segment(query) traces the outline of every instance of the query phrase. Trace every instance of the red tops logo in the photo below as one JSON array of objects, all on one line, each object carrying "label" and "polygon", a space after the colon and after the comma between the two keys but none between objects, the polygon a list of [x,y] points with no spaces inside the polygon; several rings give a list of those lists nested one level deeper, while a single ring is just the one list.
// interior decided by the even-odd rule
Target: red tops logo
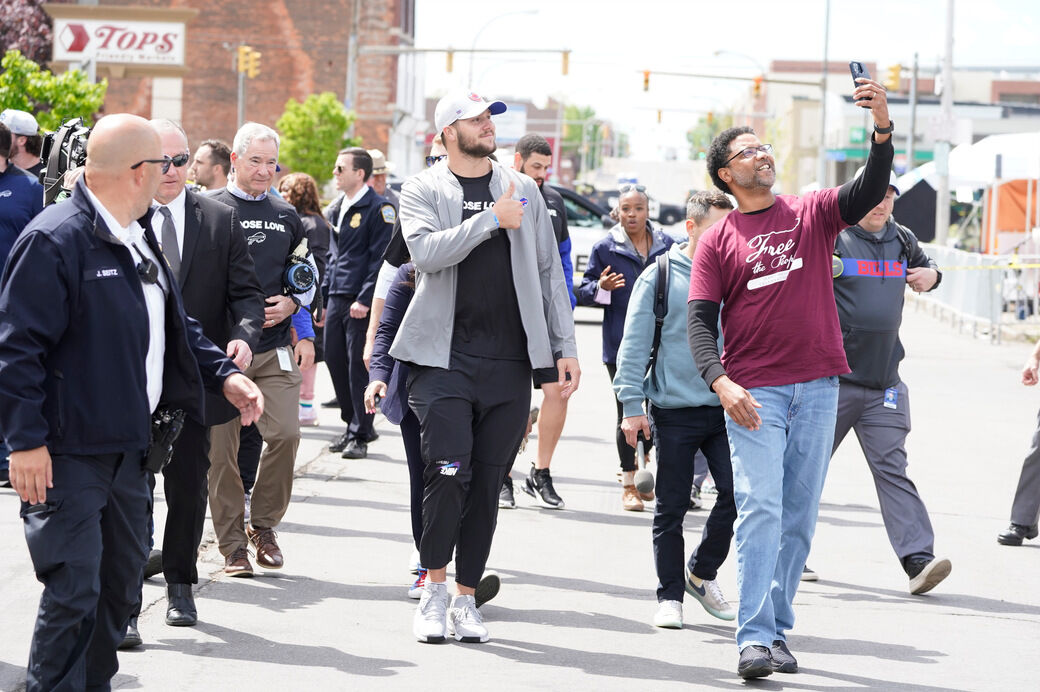
[{"label": "red tops logo", "polygon": [[483,100],[479,95],[474,92],[471,92],[468,97],[471,101],[478,102],[482,101]]},{"label": "red tops logo", "polygon": [[130,51],[137,52],[150,51],[160,55],[169,53],[174,49],[177,34],[173,32],[160,33],[144,30],[135,30],[128,27],[111,24],[104,24],[97,27],[92,38],[84,24],[68,23],[58,37],[67,52],[84,52],[93,37],[95,41],[94,51]]}]

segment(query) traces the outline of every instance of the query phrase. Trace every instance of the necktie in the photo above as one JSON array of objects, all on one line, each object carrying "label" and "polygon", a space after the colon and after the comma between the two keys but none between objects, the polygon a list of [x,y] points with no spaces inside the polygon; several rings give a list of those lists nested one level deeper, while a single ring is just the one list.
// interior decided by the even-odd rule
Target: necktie
[{"label": "necktie", "polygon": [[179,272],[181,263],[176,231],[171,212],[167,206],[160,206],[159,211],[163,216],[163,220],[161,234],[162,250],[171,268],[175,278],[179,278]]}]

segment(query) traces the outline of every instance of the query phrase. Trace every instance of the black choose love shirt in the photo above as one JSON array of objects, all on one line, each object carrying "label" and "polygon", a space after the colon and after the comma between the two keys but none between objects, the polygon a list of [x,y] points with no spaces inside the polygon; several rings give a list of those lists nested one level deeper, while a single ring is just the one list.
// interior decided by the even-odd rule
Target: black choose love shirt
[{"label": "black choose love shirt", "polygon": [[[525,333],[521,319],[511,263],[509,240],[505,233],[497,229],[491,237],[473,249],[465,259],[457,265],[455,312],[451,351],[477,357],[529,361]],[[475,179],[456,176],[463,189],[463,221],[492,206],[494,201],[490,191],[491,172]]]}]

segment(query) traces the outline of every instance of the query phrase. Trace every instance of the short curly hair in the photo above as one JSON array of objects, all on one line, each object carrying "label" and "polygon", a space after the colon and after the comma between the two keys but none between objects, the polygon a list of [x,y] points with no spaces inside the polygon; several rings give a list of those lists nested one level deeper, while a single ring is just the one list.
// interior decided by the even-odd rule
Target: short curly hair
[{"label": "short curly hair", "polygon": [[709,174],[715,186],[727,194],[732,194],[731,189],[718,175],[718,171],[725,166],[730,155],[729,148],[733,140],[744,134],[755,134],[754,130],[746,125],[727,129],[715,137],[710,146],[707,156],[707,166]]},{"label": "short curly hair", "polygon": [[293,205],[301,216],[310,213],[321,214],[318,198],[318,192],[316,182],[310,175],[303,173],[291,173],[282,178],[278,184],[278,190],[283,196],[286,201]]}]

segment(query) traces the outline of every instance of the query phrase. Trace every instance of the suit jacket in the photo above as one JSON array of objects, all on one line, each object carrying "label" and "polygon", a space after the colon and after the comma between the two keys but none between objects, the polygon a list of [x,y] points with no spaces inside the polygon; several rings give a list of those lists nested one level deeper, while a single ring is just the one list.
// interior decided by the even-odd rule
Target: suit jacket
[{"label": "suit jacket", "polygon": [[[229,340],[242,339],[255,351],[259,342],[264,320],[264,297],[236,211],[227,205],[188,190],[185,195],[184,238],[181,264],[178,278],[185,311],[202,325],[204,335],[225,352]],[[208,426],[224,423],[238,415],[238,411],[223,397],[206,392],[204,424]]]}]

